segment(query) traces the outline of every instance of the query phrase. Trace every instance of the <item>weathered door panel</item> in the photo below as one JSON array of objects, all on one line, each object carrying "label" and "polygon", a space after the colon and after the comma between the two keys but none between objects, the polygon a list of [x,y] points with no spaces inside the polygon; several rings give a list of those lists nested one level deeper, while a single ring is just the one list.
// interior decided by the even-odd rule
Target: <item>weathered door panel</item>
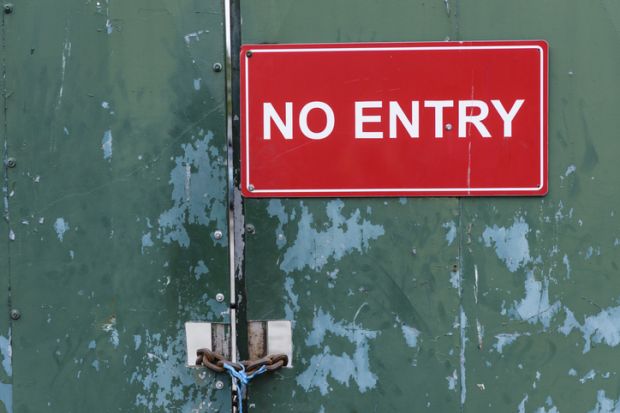
[{"label": "weathered door panel", "polygon": [[[615,3],[541,2],[438,2],[380,4],[293,4],[275,1],[259,8],[250,3],[242,4],[243,43],[339,42],[357,41],[546,39],[550,44],[550,193],[545,198],[485,198],[462,200],[409,200],[406,205],[384,200],[246,201],[246,219],[256,227],[256,234],[247,234],[246,255],[249,318],[288,318],[294,320],[295,368],[252,385],[251,400],[261,412],[287,408],[299,411],[385,410],[430,411],[555,411],[598,411],[618,403],[615,352],[618,342],[618,258],[620,254],[616,158],[620,145],[614,135],[619,128],[617,83],[620,61],[615,45],[620,11]],[[377,378],[376,388],[360,387],[338,356],[353,358],[357,348],[342,340],[347,319],[353,329],[377,331],[377,338],[368,341],[368,367]],[[448,288],[418,297],[422,285],[406,287],[407,276],[432,276],[432,254],[445,266],[456,259],[461,276],[452,279],[463,290]],[[442,329],[444,315],[429,300],[449,310],[453,337],[436,351],[448,354],[443,365],[420,356],[429,342],[428,325]],[[350,247],[351,238],[339,233],[338,221],[344,234],[356,208],[369,224],[383,227],[384,234],[358,249]],[[413,351],[403,346],[383,317],[391,312],[420,331],[415,369],[407,361]],[[410,264],[401,243],[414,247],[418,239],[434,237]],[[327,361],[340,360],[339,375],[330,375]],[[425,233],[416,225],[432,216],[438,217]],[[398,296],[408,296],[413,306],[398,306]],[[399,310],[378,303],[388,298]],[[400,292],[388,289],[395,278]],[[367,293],[365,283],[372,283],[373,290]]]},{"label": "weathered door panel", "polygon": [[[249,402],[259,411],[417,411],[431,406],[436,411],[458,411],[460,400],[457,378],[460,354],[458,249],[455,240],[458,221],[458,205],[455,199],[414,200],[396,199],[322,199],[316,200],[246,200],[246,223],[255,226],[255,234],[246,234],[245,257],[248,315],[252,319],[286,318],[293,321],[294,368],[280,372],[274,377],[252,383]],[[442,40],[451,35],[452,23],[443,3],[397,2],[326,2],[296,3],[272,1],[266,4],[242,3],[242,39],[244,43],[267,43],[432,40]]]},{"label": "weathered door panel", "polygon": [[246,222],[256,228],[246,239],[246,264],[248,316],[253,319],[288,319],[293,321],[294,368],[279,371],[276,377],[256,381],[251,388],[251,402],[260,411],[398,411],[431,405],[442,411],[458,411],[459,395],[456,389],[449,392],[444,384],[455,381],[459,363],[458,282],[455,216],[457,209],[456,200],[374,200],[248,200],[246,204]]},{"label": "weathered door panel", "polygon": [[618,304],[620,293],[618,262],[620,257],[618,208],[620,204],[617,155],[620,151],[616,132],[620,129],[618,83],[620,71],[620,55],[616,46],[620,8],[612,2],[585,3],[576,1],[528,2],[511,3],[490,1],[477,1],[460,7],[459,34],[462,39],[544,38],[550,43],[549,153],[550,157],[549,193],[545,198],[472,199],[462,200],[461,233],[464,279],[464,307],[468,321],[466,355],[465,411],[549,411],[572,412],[606,411],[605,404],[617,405],[619,396],[617,350],[620,322]]},{"label": "weathered door panel", "polygon": [[[12,323],[14,407],[15,412],[208,411],[230,409],[229,390],[215,391],[214,376],[185,368],[184,322],[190,320],[227,321],[227,302],[217,303],[214,295],[228,290],[225,88],[224,72],[213,72],[212,64],[225,61],[223,5],[218,1],[59,1],[48,3],[24,0],[16,2],[13,14],[5,16],[4,55],[8,90],[6,123],[9,155],[17,158],[17,167],[8,171],[10,227],[16,236],[10,247],[11,302],[22,311],[21,319]],[[213,237],[216,230],[224,232],[221,240]]]}]

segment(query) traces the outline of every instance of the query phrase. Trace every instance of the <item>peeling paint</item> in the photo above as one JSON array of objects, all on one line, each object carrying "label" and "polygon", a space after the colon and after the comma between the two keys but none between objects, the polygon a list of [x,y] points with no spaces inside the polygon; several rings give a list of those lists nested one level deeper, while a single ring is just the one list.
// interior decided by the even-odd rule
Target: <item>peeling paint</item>
[{"label": "peeling paint", "polygon": [[583,353],[590,352],[592,343],[598,344],[604,343],[611,347],[616,347],[620,342],[620,306],[615,307],[609,307],[600,311],[598,314],[586,317],[583,324],[579,323],[571,310],[565,307],[566,318],[563,325],[557,330],[565,335],[569,335],[573,330],[577,330],[581,332],[585,341]]},{"label": "peeling paint", "polygon": [[[179,324],[175,335],[165,336],[160,333],[151,333],[147,331],[143,334],[144,340],[143,359],[128,379],[129,383],[138,385],[140,389],[135,397],[135,406],[150,411],[158,410],[165,411],[177,411],[185,413],[216,411],[222,411],[227,404],[226,398],[231,396],[222,391],[216,391],[214,386],[197,383],[196,376],[192,375],[192,370],[185,367],[185,349],[184,328]],[[210,380],[215,380],[217,376],[211,374],[204,376]]]},{"label": "peeling paint", "polygon": [[58,218],[57,218],[54,224],[54,228],[57,235],[58,239],[62,242],[64,238],[64,234],[70,229],[68,222],[66,222],[64,218],[60,217]]},{"label": "peeling paint", "polygon": [[106,130],[103,135],[101,143],[101,147],[103,152],[103,158],[106,160],[111,160],[112,154],[112,143],[113,139],[111,130]]},{"label": "peeling paint", "polygon": [[620,413],[620,400],[615,400],[607,398],[604,390],[599,390],[597,393],[597,402],[594,408],[587,413]]},{"label": "peeling paint", "polygon": [[[215,223],[218,228],[226,229],[226,206],[225,199],[226,169],[222,167],[224,160],[220,156],[220,151],[211,144],[213,133],[209,131],[202,139],[198,139],[191,143],[182,144],[184,154],[174,159],[175,165],[170,174],[170,183],[172,187],[172,196],[173,206],[158,217],[159,231],[157,238],[168,244],[175,242],[186,249],[190,244],[190,240],[187,226],[192,225],[208,226]],[[212,239],[215,245],[227,246],[227,231],[223,231],[224,236],[220,240]],[[187,181],[187,166],[190,170],[190,179]]]},{"label": "peeling paint", "polygon": [[529,271],[525,283],[525,289],[526,295],[520,302],[515,301],[513,310],[510,312],[513,317],[526,321],[531,324],[535,324],[539,322],[547,329],[556,313],[561,309],[561,303],[557,301],[551,305],[549,301],[548,280],[538,281],[535,278],[532,271]]},{"label": "peeling paint", "polygon": [[441,226],[449,231],[446,234],[445,238],[448,243],[448,246],[451,246],[454,241],[456,237],[457,230],[456,225],[454,221],[450,221],[450,222],[445,223]]},{"label": "peeling paint", "polygon": [[305,205],[301,204],[302,213],[298,223],[298,233],[293,245],[286,250],[280,268],[287,273],[307,267],[316,271],[320,270],[332,258],[337,261],[350,252],[355,251],[362,253],[368,249],[370,240],[374,240],[385,234],[383,226],[373,224],[365,219],[361,219],[360,209],[356,209],[347,219],[341,212],[344,207],[344,202],[340,200],[335,200],[327,203],[326,212],[330,222],[322,232],[313,227],[314,218]]},{"label": "peeling paint", "polygon": [[286,292],[285,309],[284,307],[285,314],[285,318],[293,322],[294,324],[295,315],[300,308],[298,300],[299,300],[299,296],[294,293],[293,289],[295,282],[292,277],[287,277],[284,283],[284,287]]},{"label": "peeling paint", "polygon": [[416,347],[418,343],[418,338],[420,334],[420,331],[413,327],[408,326],[402,323],[401,327],[402,333],[408,346],[412,348]]},{"label": "peeling paint", "polygon": [[509,227],[499,227],[495,225],[492,227],[486,227],[482,236],[486,247],[494,246],[496,254],[506,265],[511,272],[515,272],[519,268],[531,262],[529,246],[526,236],[530,230],[528,225],[521,216],[514,219],[513,225]]},{"label": "peeling paint", "polygon": [[[369,341],[377,337],[378,332],[364,329],[354,323],[336,322],[332,316],[320,308],[314,313],[313,329],[307,337],[305,343],[309,347],[317,347],[323,349],[320,353],[312,356],[307,363],[308,368],[296,377],[297,384],[307,391],[318,389],[323,396],[329,393],[331,387],[328,382],[329,376],[340,384],[349,386],[350,381],[356,382],[359,392],[363,393],[376,386],[377,376],[370,371],[369,356]],[[339,355],[332,354],[330,347],[323,342],[328,334],[345,338],[356,347],[352,356],[343,352]]]},{"label": "peeling paint", "polygon": [[278,225],[275,231],[276,239],[276,244],[279,249],[283,248],[286,244],[286,238],[283,232],[283,226],[289,222],[289,218],[282,203],[281,199],[271,199],[268,204],[267,211],[270,217],[278,217]]}]

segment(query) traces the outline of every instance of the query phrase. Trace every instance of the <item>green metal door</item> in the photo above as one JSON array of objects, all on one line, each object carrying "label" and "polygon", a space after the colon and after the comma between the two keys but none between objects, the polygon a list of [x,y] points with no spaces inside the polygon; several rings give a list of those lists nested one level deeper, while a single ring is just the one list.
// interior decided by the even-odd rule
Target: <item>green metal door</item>
[{"label": "green metal door", "polygon": [[[15,168],[5,168],[4,206],[7,219],[2,222],[2,278],[5,307],[1,339],[3,359],[2,412],[41,412],[230,411],[229,389],[215,390],[213,376],[185,368],[184,322],[190,320],[226,321],[228,306],[215,300],[216,293],[228,291],[225,75],[212,69],[215,63],[225,64],[224,8],[220,1],[84,1],[64,0],[53,2],[17,0],[11,13],[2,15],[2,65],[3,115],[1,138],[8,157],[16,158]],[[20,319],[9,321],[9,307],[21,311]],[[213,238],[216,229],[224,233],[220,240]]]},{"label": "green metal door", "polygon": [[546,39],[550,45],[550,192],[542,198],[246,200],[246,221],[256,227],[256,233],[247,236],[245,260],[249,318],[286,318],[294,321],[294,368],[252,386],[251,401],[258,411],[337,412],[371,411],[494,412],[610,412],[620,409],[617,346],[620,342],[619,221],[618,164],[620,119],[617,115],[620,54],[617,45],[620,9],[616,2],[540,1],[330,1],[294,2],[289,1],[241,2],[243,43],[270,43]]},{"label": "green metal door", "polygon": [[[619,141],[620,5],[612,0],[530,0],[298,1],[232,1],[232,56],[242,43],[274,43],[542,39],[550,43],[549,194],[544,198],[272,199],[235,201],[237,291],[240,313],[237,342],[242,357],[246,351],[246,320],[289,319],[293,325],[293,367],[253,381],[249,391],[249,412],[593,412],[611,412],[620,410],[620,279],[620,244]],[[185,367],[184,321],[229,322],[230,255],[228,230],[227,133],[237,129],[227,129],[227,102],[224,4],[220,1],[17,0],[2,13],[0,54],[2,103],[0,133],[4,154],[0,284],[6,312],[0,319],[0,412],[231,412],[231,390],[224,376]],[[229,91],[233,109],[237,98],[235,65]],[[214,384],[219,378],[226,386],[219,391]]]}]

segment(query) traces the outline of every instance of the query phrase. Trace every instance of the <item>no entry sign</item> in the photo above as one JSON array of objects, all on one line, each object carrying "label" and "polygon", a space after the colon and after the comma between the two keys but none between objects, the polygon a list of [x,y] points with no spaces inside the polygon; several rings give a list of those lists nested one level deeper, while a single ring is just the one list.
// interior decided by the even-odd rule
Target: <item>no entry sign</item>
[{"label": "no entry sign", "polygon": [[470,42],[274,45],[244,45],[241,56],[242,192],[247,197],[371,196],[450,196],[545,195],[547,190],[547,44],[543,41],[512,41],[508,42]]}]

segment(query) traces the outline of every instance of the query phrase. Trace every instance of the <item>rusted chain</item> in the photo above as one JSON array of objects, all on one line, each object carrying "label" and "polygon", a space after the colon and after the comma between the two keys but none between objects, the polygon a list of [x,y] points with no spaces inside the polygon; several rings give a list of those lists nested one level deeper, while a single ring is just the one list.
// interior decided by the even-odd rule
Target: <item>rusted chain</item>
[{"label": "rusted chain", "polygon": [[[277,354],[269,355],[260,359],[243,361],[240,363],[234,363],[226,359],[220,354],[207,349],[199,349],[197,352],[197,356],[196,365],[202,365],[215,372],[221,373],[226,370],[224,365],[228,365],[232,367],[237,371],[244,370],[247,374],[251,374],[264,366],[266,371],[274,371],[287,365],[288,363],[288,356],[284,354]],[[243,365],[244,369],[240,366]]]}]

